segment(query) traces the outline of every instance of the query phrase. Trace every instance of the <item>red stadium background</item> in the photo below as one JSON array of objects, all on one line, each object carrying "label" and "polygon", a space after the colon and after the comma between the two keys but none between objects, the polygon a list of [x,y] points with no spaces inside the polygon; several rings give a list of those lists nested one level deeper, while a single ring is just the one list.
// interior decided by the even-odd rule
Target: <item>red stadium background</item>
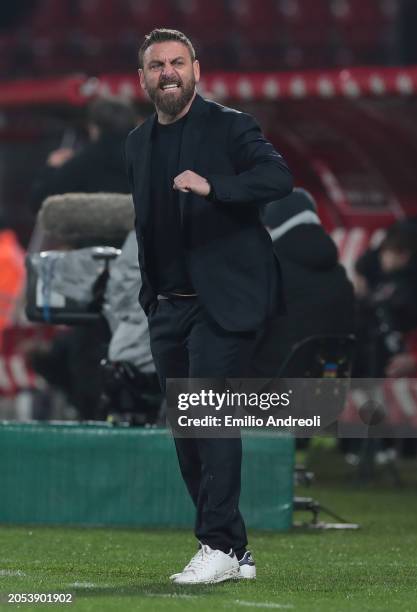
[{"label": "red stadium background", "polygon": [[30,188],[50,149],[78,140],[87,102],[98,93],[113,92],[134,99],[143,117],[151,110],[140,90],[136,74],[137,50],[143,35],[155,27],[168,25],[185,31],[195,43],[204,73],[200,89],[204,95],[255,114],[266,133],[289,162],[297,184],[309,190],[317,200],[322,221],[338,245],[342,261],[350,272],[354,262],[364,249],[381,238],[381,231],[395,220],[417,214],[417,126],[417,61],[413,29],[413,3],[405,0],[283,0],[160,0],[156,3],[146,0],[22,0],[18,7],[2,7],[0,27],[0,155],[1,161],[0,206],[7,211],[23,245],[28,245],[35,218],[29,207]]}]

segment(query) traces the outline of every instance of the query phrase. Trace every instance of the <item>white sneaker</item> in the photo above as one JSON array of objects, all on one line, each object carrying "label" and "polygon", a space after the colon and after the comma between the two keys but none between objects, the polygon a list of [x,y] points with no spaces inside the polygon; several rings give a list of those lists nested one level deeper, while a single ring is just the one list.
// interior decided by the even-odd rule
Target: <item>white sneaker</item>
[{"label": "white sneaker", "polygon": [[190,562],[186,565],[182,571],[182,572],[175,573],[170,576],[170,580],[173,581],[179,576],[183,573],[187,571],[191,566],[192,569],[193,564],[196,560],[197,558],[201,556],[202,552],[202,546],[201,544],[196,554],[191,558]]},{"label": "white sneaker", "polygon": [[256,579],[256,568],[255,563],[250,551],[247,551],[239,562],[240,572],[238,578],[241,579]]},{"label": "white sneaker", "polygon": [[172,579],[175,584],[180,584],[184,585],[193,584],[204,584],[217,583],[232,579],[238,578],[240,572],[239,563],[232,549],[228,554],[216,549],[212,549],[207,545],[203,545],[190,562],[179,575],[173,575]]}]

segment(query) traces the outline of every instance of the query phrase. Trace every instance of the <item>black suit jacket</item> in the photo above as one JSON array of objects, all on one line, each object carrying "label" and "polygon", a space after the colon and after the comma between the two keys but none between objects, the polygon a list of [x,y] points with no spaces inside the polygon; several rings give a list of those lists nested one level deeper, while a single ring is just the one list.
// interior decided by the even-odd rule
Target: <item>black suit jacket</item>
[{"label": "black suit jacket", "polygon": [[[270,237],[260,221],[259,210],[261,205],[288,195],[292,189],[292,176],[282,157],[264,137],[258,125],[252,116],[204,99],[197,95],[192,104],[184,127],[178,173],[189,169],[207,178],[213,188],[214,200],[183,192],[179,193],[180,212],[187,266],[194,287],[203,306],[221,327],[230,331],[246,331],[258,329],[269,316],[278,311],[281,305],[279,267],[275,258]],[[152,128],[156,119],[155,114],[128,135],[126,147],[128,174],[134,202],[142,284],[139,301],[147,314],[156,298],[152,283],[152,265],[148,241],[152,207],[150,196],[150,160]]]}]

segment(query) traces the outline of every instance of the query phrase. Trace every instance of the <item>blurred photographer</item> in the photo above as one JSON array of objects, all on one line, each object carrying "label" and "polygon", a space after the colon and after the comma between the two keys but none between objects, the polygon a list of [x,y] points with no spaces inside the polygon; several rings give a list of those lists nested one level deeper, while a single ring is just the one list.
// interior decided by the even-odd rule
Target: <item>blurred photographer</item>
[{"label": "blurred photographer", "polygon": [[124,157],[124,143],[127,135],[136,125],[136,116],[131,103],[121,98],[113,96],[98,97],[89,105],[87,115],[87,129],[89,142],[79,150],[68,147],[62,147],[50,153],[47,159],[46,165],[34,185],[32,195],[33,210],[37,211],[45,198],[51,195],[70,193],[94,193],[98,192],[119,193],[129,193]]},{"label": "blurred photographer", "polygon": [[417,327],[417,225],[410,220],[396,224],[389,229],[385,238],[377,251],[368,251],[359,259],[356,266],[358,295],[358,325],[359,353],[357,363],[358,376],[390,376],[394,377],[411,376],[417,373],[416,344],[415,338]]}]

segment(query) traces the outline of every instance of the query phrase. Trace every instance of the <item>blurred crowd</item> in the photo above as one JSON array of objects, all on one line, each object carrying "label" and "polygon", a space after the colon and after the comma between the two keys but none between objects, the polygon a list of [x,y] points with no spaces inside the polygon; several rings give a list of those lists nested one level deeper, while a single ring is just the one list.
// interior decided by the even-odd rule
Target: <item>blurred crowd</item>
[{"label": "blurred crowd", "polygon": [[163,23],[193,34],[202,64],[209,70],[291,70],[342,66],[411,63],[415,60],[416,47],[414,30],[416,9],[414,0],[264,0],[176,0],[160,0],[156,3],[149,0],[22,0],[0,3],[0,70],[10,78],[32,75],[36,76],[63,74],[70,72],[121,72],[133,69],[137,43],[145,33]]}]

